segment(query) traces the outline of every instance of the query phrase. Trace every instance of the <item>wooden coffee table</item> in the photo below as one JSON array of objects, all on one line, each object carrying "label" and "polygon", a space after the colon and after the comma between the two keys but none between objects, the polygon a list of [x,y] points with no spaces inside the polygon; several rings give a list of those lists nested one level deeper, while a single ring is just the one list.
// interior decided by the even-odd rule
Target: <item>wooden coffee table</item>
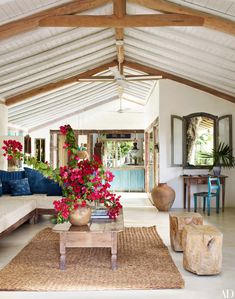
[{"label": "wooden coffee table", "polygon": [[116,220],[107,219],[103,220],[99,219],[92,220],[88,225],[84,226],[73,226],[69,223],[58,224],[54,226],[53,231],[60,234],[60,269],[65,271],[66,265],[66,248],[71,247],[75,248],[82,247],[90,247],[88,248],[96,247],[100,247],[111,248],[111,267],[114,271],[117,267],[117,242],[118,232],[123,231],[124,227],[123,214],[120,214]]}]

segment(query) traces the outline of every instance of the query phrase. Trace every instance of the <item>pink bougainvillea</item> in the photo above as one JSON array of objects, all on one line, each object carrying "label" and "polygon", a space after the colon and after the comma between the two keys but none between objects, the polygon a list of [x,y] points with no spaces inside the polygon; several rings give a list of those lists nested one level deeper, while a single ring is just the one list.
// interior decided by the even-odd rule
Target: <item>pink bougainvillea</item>
[{"label": "pink bougainvillea", "polygon": [[68,152],[69,158],[69,166],[60,167],[59,172],[59,176],[61,180],[61,184],[63,187],[63,198],[54,202],[54,206],[57,212],[57,222],[61,223],[68,220],[70,212],[80,206],[85,206],[97,201],[103,203],[107,209],[109,217],[115,219],[119,214],[120,210],[122,207],[120,203],[120,196],[117,196],[109,191],[110,184],[113,180],[114,176],[110,171],[106,171],[103,166],[101,161],[95,155],[91,161],[87,159],[83,160],[80,159],[77,150],[74,145],[75,143],[75,138],[74,133],[70,125],[60,126],[61,133],[66,136],[64,147]]}]

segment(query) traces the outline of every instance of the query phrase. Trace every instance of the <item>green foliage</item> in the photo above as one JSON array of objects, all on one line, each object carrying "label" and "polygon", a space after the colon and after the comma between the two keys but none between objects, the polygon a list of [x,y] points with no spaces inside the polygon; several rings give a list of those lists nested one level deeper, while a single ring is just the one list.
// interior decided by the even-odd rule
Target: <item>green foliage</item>
[{"label": "green foliage", "polygon": [[223,143],[220,143],[218,147],[213,149],[211,153],[210,153],[201,154],[202,158],[213,159],[213,164],[211,168],[213,168],[213,166],[219,166],[227,168],[231,168],[235,167],[235,158],[233,155],[233,151],[231,147],[230,146]]},{"label": "green foliage", "polygon": [[133,146],[133,143],[131,142],[120,142],[120,146],[121,156],[124,157],[127,155]]}]

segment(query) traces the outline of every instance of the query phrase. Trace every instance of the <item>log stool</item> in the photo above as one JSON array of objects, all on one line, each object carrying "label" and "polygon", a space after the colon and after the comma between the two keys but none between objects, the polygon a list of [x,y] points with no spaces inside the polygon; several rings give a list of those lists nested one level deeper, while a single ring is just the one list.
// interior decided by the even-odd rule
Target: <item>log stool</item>
[{"label": "log stool", "polygon": [[202,216],[198,213],[186,212],[173,212],[169,214],[170,226],[170,236],[171,246],[174,251],[183,251],[182,244],[182,231],[186,224],[187,225],[193,225],[191,224],[197,225],[201,225],[203,224],[203,220]]},{"label": "log stool", "polygon": [[215,275],[221,273],[222,261],[222,245],[223,235],[216,227],[209,225],[199,225],[197,226],[185,226],[183,230],[182,239],[183,251],[184,249],[183,258],[183,265],[185,269],[198,275]]}]

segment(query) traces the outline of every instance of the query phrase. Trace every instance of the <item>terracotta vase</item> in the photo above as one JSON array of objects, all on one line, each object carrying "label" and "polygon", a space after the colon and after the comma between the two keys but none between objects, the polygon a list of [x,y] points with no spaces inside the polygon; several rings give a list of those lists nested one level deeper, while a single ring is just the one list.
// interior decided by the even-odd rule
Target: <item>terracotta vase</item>
[{"label": "terracotta vase", "polygon": [[159,211],[168,211],[171,207],[172,206],[175,199],[175,192],[171,187],[166,184],[168,183],[159,183],[159,185],[154,187],[151,193],[154,204]]},{"label": "terracotta vase", "polygon": [[72,225],[76,226],[80,226],[87,225],[89,223],[91,216],[91,208],[88,206],[84,207],[80,207],[75,210],[74,211],[70,213],[69,220]]}]

